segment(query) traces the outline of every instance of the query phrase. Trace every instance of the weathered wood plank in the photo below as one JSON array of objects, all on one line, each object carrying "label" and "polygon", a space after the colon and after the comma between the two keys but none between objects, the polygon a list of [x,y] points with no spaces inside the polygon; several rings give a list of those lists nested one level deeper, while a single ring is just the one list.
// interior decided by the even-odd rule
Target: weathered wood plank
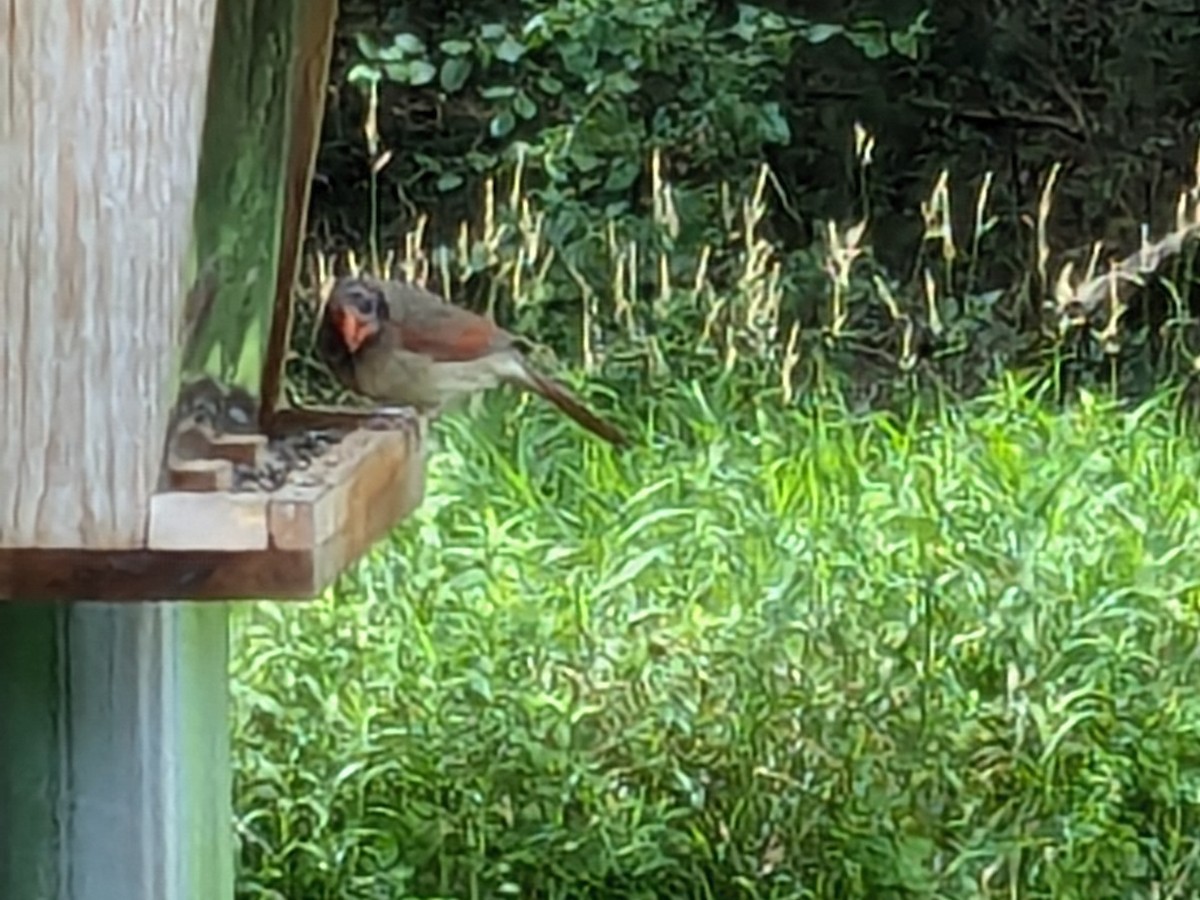
[{"label": "weathered wood plank", "polygon": [[281,401],[287,345],[291,330],[293,293],[300,262],[312,182],[328,91],[328,75],[335,28],[328,27],[337,15],[337,0],[310,0],[299,7],[296,25],[297,47],[290,84],[291,90],[286,129],[288,154],[284,172],[284,192],[282,221],[287,224],[283,232],[279,268],[275,287],[273,313],[263,365],[260,388],[262,398],[260,423],[264,432],[271,432],[273,412]]},{"label": "weathered wood plank", "polygon": [[[50,549],[0,549],[0,594],[21,597],[24,603],[60,602],[68,598],[81,598],[80,603],[99,601],[128,602],[131,606],[150,600],[194,600],[229,601],[261,598],[284,599],[311,599],[324,587],[315,574],[317,556],[309,551],[258,551],[236,552],[212,551],[85,551]],[[0,602],[0,617],[7,608],[21,604]]]},{"label": "weathered wood plank", "polygon": [[189,258],[210,45],[216,0],[167,0],[149,7],[138,0],[109,0],[104,4],[48,3],[43,0],[3,0],[0,11],[0,291],[0,459],[6,489],[0,491],[0,546],[127,548],[139,545],[158,472],[171,397],[175,339]]},{"label": "weathered wood plank", "polygon": [[268,502],[264,495],[255,493],[210,492],[164,492],[153,496],[147,543],[148,549],[171,551],[206,550],[228,551],[265,550],[269,547]]}]

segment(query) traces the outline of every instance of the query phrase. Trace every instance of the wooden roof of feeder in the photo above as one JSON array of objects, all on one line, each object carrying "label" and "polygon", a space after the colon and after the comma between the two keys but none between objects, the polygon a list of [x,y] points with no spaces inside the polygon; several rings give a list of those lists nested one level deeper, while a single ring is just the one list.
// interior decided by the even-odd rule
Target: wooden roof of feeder
[{"label": "wooden roof of feeder", "polygon": [[[407,425],[390,430],[366,427],[363,412],[285,407],[281,387],[291,321],[291,306],[323,110],[336,4],[325,0],[299,11],[298,43],[279,111],[245,103],[248,73],[215,73],[209,85],[190,251],[194,259],[217,262],[201,271],[182,311],[177,298],[155,298],[176,324],[122,349],[140,359],[79,360],[78,370],[57,377],[74,379],[66,391],[39,387],[39,361],[60,351],[64,329],[77,329],[82,347],[97,317],[80,314],[51,321],[30,310],[25,296],[12,291],[0,299],[0,332],[22,326],[23,375],[0,392],[8,411],[37,402],[54,406],[48,432],[6,435],[8,450],[0,449],[6,480],[30,477],[31,490],[0,498],[0,601],[313,598],[420,504],[424,485],[424,436]],[[166,344],[194,361],[198,342],[249,303],[261,305],[274,290],[257,394],[203,377],[191,378],[171,396],[151,389],[142,408],[130,409],[130,425],[151,437],[128,444],[115,425],[93,439],[109,442],[108,457],[129,465],[101,486],[87,484],[106,464],[82,452],[56,464],[53,448],[39,454],[13,447],[13,442],[84,444],[96,434],[77,421],[80,399],[123,411],[129,406],[131,370],[139,383],[168,384],[176,361],[159,359]],[[116,284],[105,295],[74,297],[75,303],[107,304],[142,330],[158,328],[153,310],[127,311]],[[52,497],[52,510],[34,489],[50,483],[50,467],[78,480]],[[228,232],[241,227],[244,240],[270,245],[257,227],[278,227],[277,247],[244,249]],[[257,177],[256,190],[230,190],[230,180]],[[227,302],[221,292],[237,293],[248,283],[252,296]],[[246,166],[245,153],[261,153],[262,166]],[[79,520],[66,523],[63,511],[78,509]],[[224,83],[241,94],[222,95]],[[252,286],[265,269],[272,277]]]}]

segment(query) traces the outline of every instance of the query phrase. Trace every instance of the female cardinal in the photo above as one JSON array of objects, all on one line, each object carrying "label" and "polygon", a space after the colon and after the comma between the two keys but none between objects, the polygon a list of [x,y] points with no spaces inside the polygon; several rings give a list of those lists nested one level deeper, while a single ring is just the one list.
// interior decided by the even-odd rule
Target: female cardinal
[{"label": "female cardinal", "polygon": [[592,413],[562,385],[532,368],[518,345],[523,342],[488,319],[451,304],[431,292],[412,284],[361,277],[343,277],[335,283],[325,308],[318,335],[318,348],[336,376],[349,388],[372,399],[435,413],[461,397],[506,383],[540,395],[578,423],[616,447],[629,443],[620,430]]}]

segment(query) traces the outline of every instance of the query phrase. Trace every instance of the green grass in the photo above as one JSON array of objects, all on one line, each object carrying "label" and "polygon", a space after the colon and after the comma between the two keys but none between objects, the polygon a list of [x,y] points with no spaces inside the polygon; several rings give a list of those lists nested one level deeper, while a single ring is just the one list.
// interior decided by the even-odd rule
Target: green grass
[{"label": "green grass", "polygon": [[289,898],[1033,898],[1200,897],[1200,447],[1178,428],[1165,398],[1124,412],[1091,399],[1056,414],[1011,384],[953,411],[853,416],[832,402],[799,410],[749,409],[716,391],[685,385],[656,395],[652,435],[620,458],[534,402],[494,396],[483,413],[453,415],[440,422],[426,505],[322,600],[308,605],[258,604],[238,612],[235,636],[235,732],[242,896]]}]

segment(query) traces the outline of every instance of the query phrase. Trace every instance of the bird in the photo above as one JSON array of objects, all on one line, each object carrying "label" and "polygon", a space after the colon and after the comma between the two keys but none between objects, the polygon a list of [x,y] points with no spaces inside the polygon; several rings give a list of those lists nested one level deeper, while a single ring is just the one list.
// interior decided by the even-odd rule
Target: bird
[{"label": "bird", "polygon": [[321,315],[317,337],[317,349],[336,378],[349,389],[374,401],[408,407],[427,415],[436,415],[461,398],[505,384],[539,395],[590,432],[619,449],[628,446],[628,437],[618,428],[592,412],[562,384],[533,367],[522,348],[527,342],[487,318],[451,303],[431,291],[412,283],[361,276],[343,276],[334,283]]}]

